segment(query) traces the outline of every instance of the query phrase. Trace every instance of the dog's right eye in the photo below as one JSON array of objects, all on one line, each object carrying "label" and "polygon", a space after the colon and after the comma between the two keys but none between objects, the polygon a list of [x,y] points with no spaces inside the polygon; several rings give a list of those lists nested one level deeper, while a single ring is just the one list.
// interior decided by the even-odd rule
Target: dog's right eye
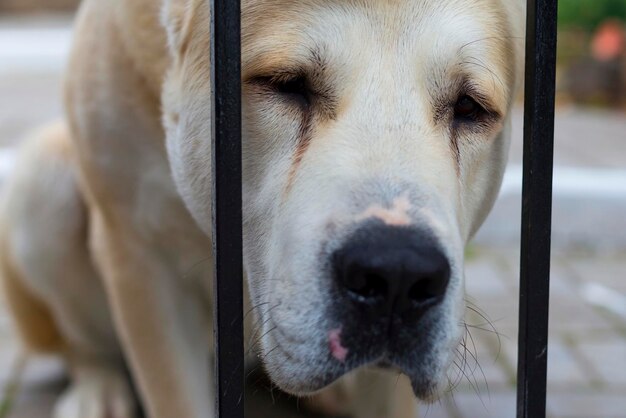
[{"label": "dog's right eye", "polygon": [[292,100],[298,101],[307,106],[310,104],[311,93],[307,85],[307,80],[302,76],[296,78],[290,79],[283,82],[279,82],[276,86],[277,89],[280,94],[285,96]]},{"label": "dog's right eye", "polygon": [[280,95],[284,99],[305,108],[310,106],[313,94],[309,86],[305,76],[292,76],[286,77],[280,76],[278,77],[261,77],[256,79],[255,81],[268,87],[273,91]]}]

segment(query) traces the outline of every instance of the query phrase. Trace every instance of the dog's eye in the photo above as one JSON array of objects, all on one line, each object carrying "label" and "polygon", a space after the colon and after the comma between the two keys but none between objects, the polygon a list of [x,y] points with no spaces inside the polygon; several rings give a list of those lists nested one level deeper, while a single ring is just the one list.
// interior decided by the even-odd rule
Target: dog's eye
[{"label": "dog's eye", "polygon": [[468,96],[464,95],[459,98],[456,103],[454,107],[454,116],[455,120],[464,121],[476,121],[485,111],[475,100]]},{"label": "dog's eye", "polygon": [[304,76],[301,76],[275,83],[275,87],[280,94],[291,100],[296,101],[300,104],[306,106],[310,105],[311,93]]},{"label": "dog's eye", "polygon": [[303,107],[307,107],[310,105],[313,94],[310,88],[306,76],[277,76],[270,76],[268,77],[260,77],[255,80],[256,82],[266,86],[273,91],[289,102],[297,104]]}]

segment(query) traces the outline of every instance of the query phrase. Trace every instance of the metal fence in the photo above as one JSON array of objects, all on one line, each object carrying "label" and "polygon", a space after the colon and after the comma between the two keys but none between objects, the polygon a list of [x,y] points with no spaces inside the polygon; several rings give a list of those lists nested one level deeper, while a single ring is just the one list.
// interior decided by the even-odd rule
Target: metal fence
[{"label": "metal fence", "polygon": [[[518,379],[517,418],[545,418],[547,365],[551,220],[556,44],[557,0],[527,0],[526,65],[524,135],[524,168],[522,201]],[[212,127],[213,141],[214,199],[213,208],[214,222],[213,237],[215,261],[215,307],[216,409],[218,418],[244,418],[243,395],[244,379],[242,249],[241,146],[241,67],[240,0],[211,0],[213,110]]]}]

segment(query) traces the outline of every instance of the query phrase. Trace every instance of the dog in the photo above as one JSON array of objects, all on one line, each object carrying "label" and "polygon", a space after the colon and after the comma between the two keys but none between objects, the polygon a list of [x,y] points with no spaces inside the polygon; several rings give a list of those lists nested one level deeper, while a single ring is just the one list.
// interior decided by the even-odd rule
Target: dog
[{"label": "dog", "polygon": [[[244,0],[242,6],[243,188],[244,263],[249,300],[248,335],[274,384],[329,412],[361,418],[414,417],[415,400],[432,401],[448,387],[447,375],[461,338],[464,308],[464,247],[485,219],[498,193],[509,148],[510,110],[520,81],[523,43],[524,0]],[[211,147],[210,12],[207,0],[84,0],[77,15],[76,34],[67,71],[64,120],[33,135],[24,145],[14,172],[4,188],[1,211],[0,266],[9,306],[24,344],[33,351],[59,353],[67,362],[73,382],[54,407],[54,418],[134,418],[140,403],[151,418],[204,418],[213,416],[210,351],[211,309]]]}]

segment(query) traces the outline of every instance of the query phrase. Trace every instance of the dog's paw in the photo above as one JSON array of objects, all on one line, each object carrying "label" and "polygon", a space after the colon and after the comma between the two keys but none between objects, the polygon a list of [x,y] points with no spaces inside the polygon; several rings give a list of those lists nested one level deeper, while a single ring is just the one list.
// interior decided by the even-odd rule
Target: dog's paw
[{"label": "dog's paw", "polygon": [[120,373],[102,370],[92,371],[81,375],[60,398],[55,405],[53,418],[136,418],[137,408],[135,399],[127,380]]}]

